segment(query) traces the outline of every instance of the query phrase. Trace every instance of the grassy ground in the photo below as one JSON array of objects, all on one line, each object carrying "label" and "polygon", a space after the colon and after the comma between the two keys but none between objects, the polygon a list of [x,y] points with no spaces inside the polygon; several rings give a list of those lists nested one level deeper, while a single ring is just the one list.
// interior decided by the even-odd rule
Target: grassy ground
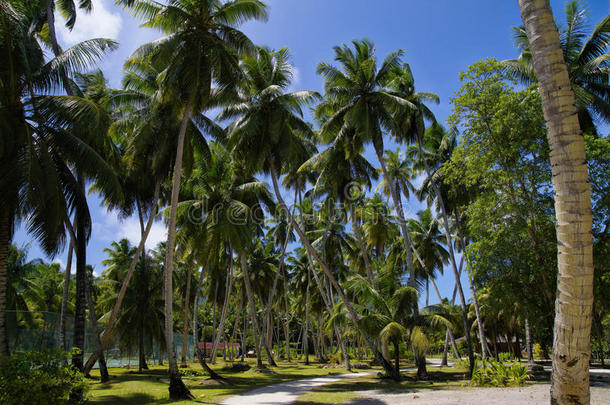
[{"label": "grassy ground", "polygon": [[459,389],[462,385],[467,369],[453,368],[433,369],[429,369],[430,381],[415,381],[415,371],[411,371],[403,373],[404,381],[398,382],[388,379],[379,379],[377,376],[371,375],[353,379],[345,380],[315,388],[311,391],[300,396],[295,404],[303,405],[340,404],[347,402],[353,401],[362,397],[361,392],[374,390],[385,392],[408,392],[415,389],[420,390],[430,389],[434,390],[447,389]]},{"label": "grassy ground", "polygon": [[[197,402],[212,404],[217,403],[226,398],[258,387],[280,382],[313,377],[347,373],[344,368],[321,368],[319,364],[314,363],[308,366],[301,364],[280,362],[278,367],[272,369],[273,373],[263,373],[254,370],[254,359],[248,359],[253,368],[245,372],[229,371],[223,368],[228,365],[221,362],[212,367],[230,381],[225,384],[220,384],[204,376],[183,377],[183,380],[195,397]],[[177,405],[194,403],[190,401],[168,401],[167,366],[151,366],[150,370],[139,373],[135,370],[116,368],[109,369],[111,380],[103,384],[98,381],[92,381],[90,385],[89,404],[158,404],[171,403]],[[187,370],[202,371],[200,365],[191,363]],[[99,370],[92,370],[92,377],[99,378]]]}]

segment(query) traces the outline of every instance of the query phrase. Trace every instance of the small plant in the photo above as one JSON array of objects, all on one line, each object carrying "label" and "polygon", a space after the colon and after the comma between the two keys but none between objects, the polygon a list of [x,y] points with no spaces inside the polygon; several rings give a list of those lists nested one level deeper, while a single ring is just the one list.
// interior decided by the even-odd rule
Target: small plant
[{"label": "small plant", "polygon": [[478,386],[491,386],[495,387],[518,386],[522,385],[528,379],[526,367],[519,364],[515,361],[510,365],[506,365],[504,362],[488,361],[481,363],[478,359],[475,363],[475,368],[469,385]]},{"label": "small plant", "polygon": [[54,350],[49,351],[31,351],[15,353],[7,357],[0,358],[0,403],[6,405],[53,404],[83,404],[86,400],[85,396],[88,386],[83,375],[68,364],[68,360],[72,353]]},{"label": "small plant", "polygon": [[514,361],[515,358],[514,357],[511,353],[501,352],[503,353],[499,353],[498,356],[500,362],[510,362]]}]

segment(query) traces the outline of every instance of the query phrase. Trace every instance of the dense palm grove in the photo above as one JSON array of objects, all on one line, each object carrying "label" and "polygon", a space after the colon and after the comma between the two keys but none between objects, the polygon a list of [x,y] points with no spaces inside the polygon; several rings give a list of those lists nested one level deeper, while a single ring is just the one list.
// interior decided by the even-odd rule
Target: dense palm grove
[{"label": "dense palm grove", "polygon": [[[448,122],[437,122],[431,109],[439,97],[419,90],[402,50],[379,56],[371,40],[358,40],[334,47],[334,60],[320,62],[317,69],[325,92],[292,91],[293,70],[288,49],[275,50],[255,45],[238,27],[249,20],[265,21],[269,9],[258,0],[118,1],[145,25],[164,33],[160,39],[141,46],[126,61],[122,88],[110,89],[97,63],[118,45],[112,40],[92,39],[63,50],[55,35],[54,8],[66,15],[68,27],[91,6],[91,1],[13,0],[0,2],[0,112],[2,177],[0,183],[0,351],[9,356],[11,330],[43,328],[48,313],[57,314],[57,344],[63,348],[76,347],[71,364],[88,375],[97,360],[103,370],[105,350],[117,344],[137,355],[140,370],[161,353],[168,360],[171,397],[189,397],[178,368],[194,358],[216,379],[224,378],[206,365],[215,362],[218,349],[233,360],[252,350],[259,366],[275,366],[277,360],[339,362],[349,369],[354,359],[373,358],[391,378],[400,379],[400,360],[414,359],[418,378],[427,378],[426,354],[467,358],[472,373],[476,358],[499,358],[502,352],[548,358],[552,347],[557,264],[557,243],[551,167],[545,123],[525,27],[514,28],[520,58],[506,61],[486,59],[464,68]],[[588,28],[585,11],[573,0],[566,5],[566,21],[560,28],[560,38],[583,132],[592,191],[594,280],[591,351],[604,364],[610,333],[610,142],[599,127],[610,122],[609,62],[610,16]],[[141,240],[137,246],[120,239],[108,246],[100,276],[87,265],[87,242],[93,232],[86,193],[99,193],[109,211],[139,219]],[[68,249],[67,268],[27,258],[27,249],[11,243],[16,224],[23,226],[50,256]],[[145,247],[154,220],[166,221],[168,240],[151,250]],[[446,271],[456,280],[452,296],[442,296],[436,281]],[[187,337],[212,343],[212,350],[187,350]],[[96,325],[94,347],[85,347],[85,325]],[[225,349],[226,342],[239,343],[241,350]]]}]

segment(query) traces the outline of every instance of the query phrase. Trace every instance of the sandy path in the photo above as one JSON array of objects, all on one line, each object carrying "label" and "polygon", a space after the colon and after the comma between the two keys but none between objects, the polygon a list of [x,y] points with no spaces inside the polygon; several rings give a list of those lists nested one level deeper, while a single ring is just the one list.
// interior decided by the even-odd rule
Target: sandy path
[{"label": "sandy path", "polygon": [[221,405],[262,405],[289,404],[295,401],[301,395],[313,388],[345,379],[360,377],[376,373],[377,371],[369,372],[353,373],[333,376],[312,378],[285,382],[256,389],[241,395],[229,398],[222,402]]},{"label": "sandy path", "polygon": [[[351,402],[350,405],[401,405],[406,404],[429,405],[464,405],[468,404],[487,405],[512,405],[516,404],[523,405],[548,405],[550,401],[549,384],[537,384],[519,388],[485,388],[454,390],[429,390],[406,393],[371,392],[370,390],[361,394],[369,398]],[[610,404],[610,387],[591,387],[591,405],[605,405]]]}]

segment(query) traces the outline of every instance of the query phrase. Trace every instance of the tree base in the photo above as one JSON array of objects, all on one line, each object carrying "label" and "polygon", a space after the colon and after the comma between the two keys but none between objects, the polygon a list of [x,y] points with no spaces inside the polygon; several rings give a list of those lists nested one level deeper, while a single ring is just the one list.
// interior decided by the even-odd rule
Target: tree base
[{"label": "tree base", "polygon": [[170,372],[169,395],[171,400],[184,399],[192,400],[196,398],[190,393],[190,391],[183,382],[180,375],[176,375]]}]

